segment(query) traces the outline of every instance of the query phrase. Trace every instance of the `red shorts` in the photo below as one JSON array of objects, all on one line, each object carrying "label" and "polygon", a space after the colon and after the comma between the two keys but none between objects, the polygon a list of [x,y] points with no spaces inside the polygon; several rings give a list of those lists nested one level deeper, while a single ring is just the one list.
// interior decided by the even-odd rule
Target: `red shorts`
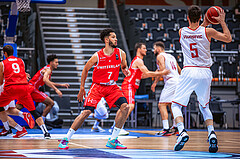
[{"label": "red shorts", "polygon": [[109,106],[110,110],[112,108],[110,107],[115,107],[117,106],[113,104],[121,97],[124,97],[123,93],[117,85],[102,85],[94,83],[93,83],[89,91],[84,103],[84,107],[87,106],[95,107],[96,109],[98,102],[102,99],[100,98],[104,97]]},{"label": "red shorts", "polygon": [[[44,93],[35,88],[34,86],[30,85],[29,85],[33,90],[31,94],[30,94],[33,101],[41,103],[41,102],[45,101],[45,100],[48,96]],[[21,102],[19,101],[15,104],[20,104],[27,108],[28,110],[28,107]]]},{"label": "red shorts", "polygon": [[128,104],[135,104],[135,98],[136,88],[134,88],[132,84],[129,84],[123,83],[121,87],[123,93],[127,100]]},{"label": "red shorts", "polygon": [[11,86],[4,87],[4,91],[1,93],[0,98],[0,107],[4,107],[10,103],[11,101],[16,99],[22,103],[27,106],[28,110],[31,111],[35,110],[35,108],[34,103],[30,94],[33,90],[33,87],[31,87],[28,85],[9,85]]}]

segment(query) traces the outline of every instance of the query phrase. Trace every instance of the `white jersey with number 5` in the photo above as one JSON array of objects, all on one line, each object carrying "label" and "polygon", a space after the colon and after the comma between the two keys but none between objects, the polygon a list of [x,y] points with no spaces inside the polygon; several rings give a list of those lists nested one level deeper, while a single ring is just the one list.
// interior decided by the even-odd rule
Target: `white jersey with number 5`
[{"label": "white jersey with number 5", "polygon": [[[160,55],[163,55],[165,59],[165,68],[171,71],[170,72],[168,75],[164,75],[163,78],[165,83],[168,79],[172,78],[176,78],[178,81],[179,76],[177,64],[177,62],[175,58],[175,57],[170,54],[164,53],[160,53]],[[158,69],[159,69],[159,65],[157,64]]]},{"label": "white jersey with number 5", "polygon": [[180,40],[181,45],[184,58],[184,67],[192,66],[203,67],[211,67],[212,63],[213,63],[211,58],[210,49],[210,42],[207,37],[206,32],[206,28],[201,26],[200,25],[197,29],[193,30],[188,27],[183,27],[181,31]]}]

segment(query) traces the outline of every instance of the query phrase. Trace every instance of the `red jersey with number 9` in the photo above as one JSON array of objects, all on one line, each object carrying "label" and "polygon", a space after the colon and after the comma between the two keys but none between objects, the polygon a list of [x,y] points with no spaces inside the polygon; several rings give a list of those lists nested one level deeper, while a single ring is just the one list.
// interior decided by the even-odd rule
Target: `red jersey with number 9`
[{"label": "red jersey with number 9", "polygon": [[4,87],[11,85],[21,85],[28,84],[28,82],[26,78],[25,65],[22,59],[12,56],[11,56],[4,60],[3,61],[3,67],[5,83]]},{"label": "red jersey with number 9", "polygon": [[108,84],[110,85],[115,83],[118,79],[121,62],[121,57],[120,50],[117,48],[115,48],[113,53],[109,56],[104,54],[103,49],[97,52],[98,58],[98,62],[94,67],[92,78],[92,79],[94,83],[103,84]]}]

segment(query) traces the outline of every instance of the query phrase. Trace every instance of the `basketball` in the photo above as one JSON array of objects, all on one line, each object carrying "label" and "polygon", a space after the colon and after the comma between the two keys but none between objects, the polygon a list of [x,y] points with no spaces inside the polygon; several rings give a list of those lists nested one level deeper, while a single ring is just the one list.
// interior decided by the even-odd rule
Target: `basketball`
[{"label": "basketball", "polygon": [[212,24],[220,24],[217,22],[218,21],[213,18],[211,17],[218,17],[219,16],[219,12],[223,9],[221,7],[217,6],[214,6],[210,7],[207,11],[205,15],[207,20]]}]

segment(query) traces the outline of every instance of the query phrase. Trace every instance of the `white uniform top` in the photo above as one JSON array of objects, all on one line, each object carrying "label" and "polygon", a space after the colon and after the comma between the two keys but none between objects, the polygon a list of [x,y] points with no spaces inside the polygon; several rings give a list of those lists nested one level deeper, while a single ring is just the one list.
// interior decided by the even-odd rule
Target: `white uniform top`
[{"label": "white uniform top", "polygon": [[192,66],[205,67],[211,67],[212,63],[213,64],[210,53],[210,42],[207,37],[206,34],[206,28],[201,26],[200,25],[197,29],[193,30],[188,27],[183,27],[181,31],[180,40],[181,45],[184,59],[183,66],[184,64],[184,67]]},{"label": "white uniform top", "polygon": [[[171,71],[168,75],[164,75],[163,78],[165,83],[168,79],[172,78],[176,78],[178,81],[179,76],[177,64],[177,62],[175,58],[175,57],[170,54],[164,53],[159,53],[164,56],[165,60],[165,68]],[[157,67],[159,71],[159,66],[157,63]]]}]

